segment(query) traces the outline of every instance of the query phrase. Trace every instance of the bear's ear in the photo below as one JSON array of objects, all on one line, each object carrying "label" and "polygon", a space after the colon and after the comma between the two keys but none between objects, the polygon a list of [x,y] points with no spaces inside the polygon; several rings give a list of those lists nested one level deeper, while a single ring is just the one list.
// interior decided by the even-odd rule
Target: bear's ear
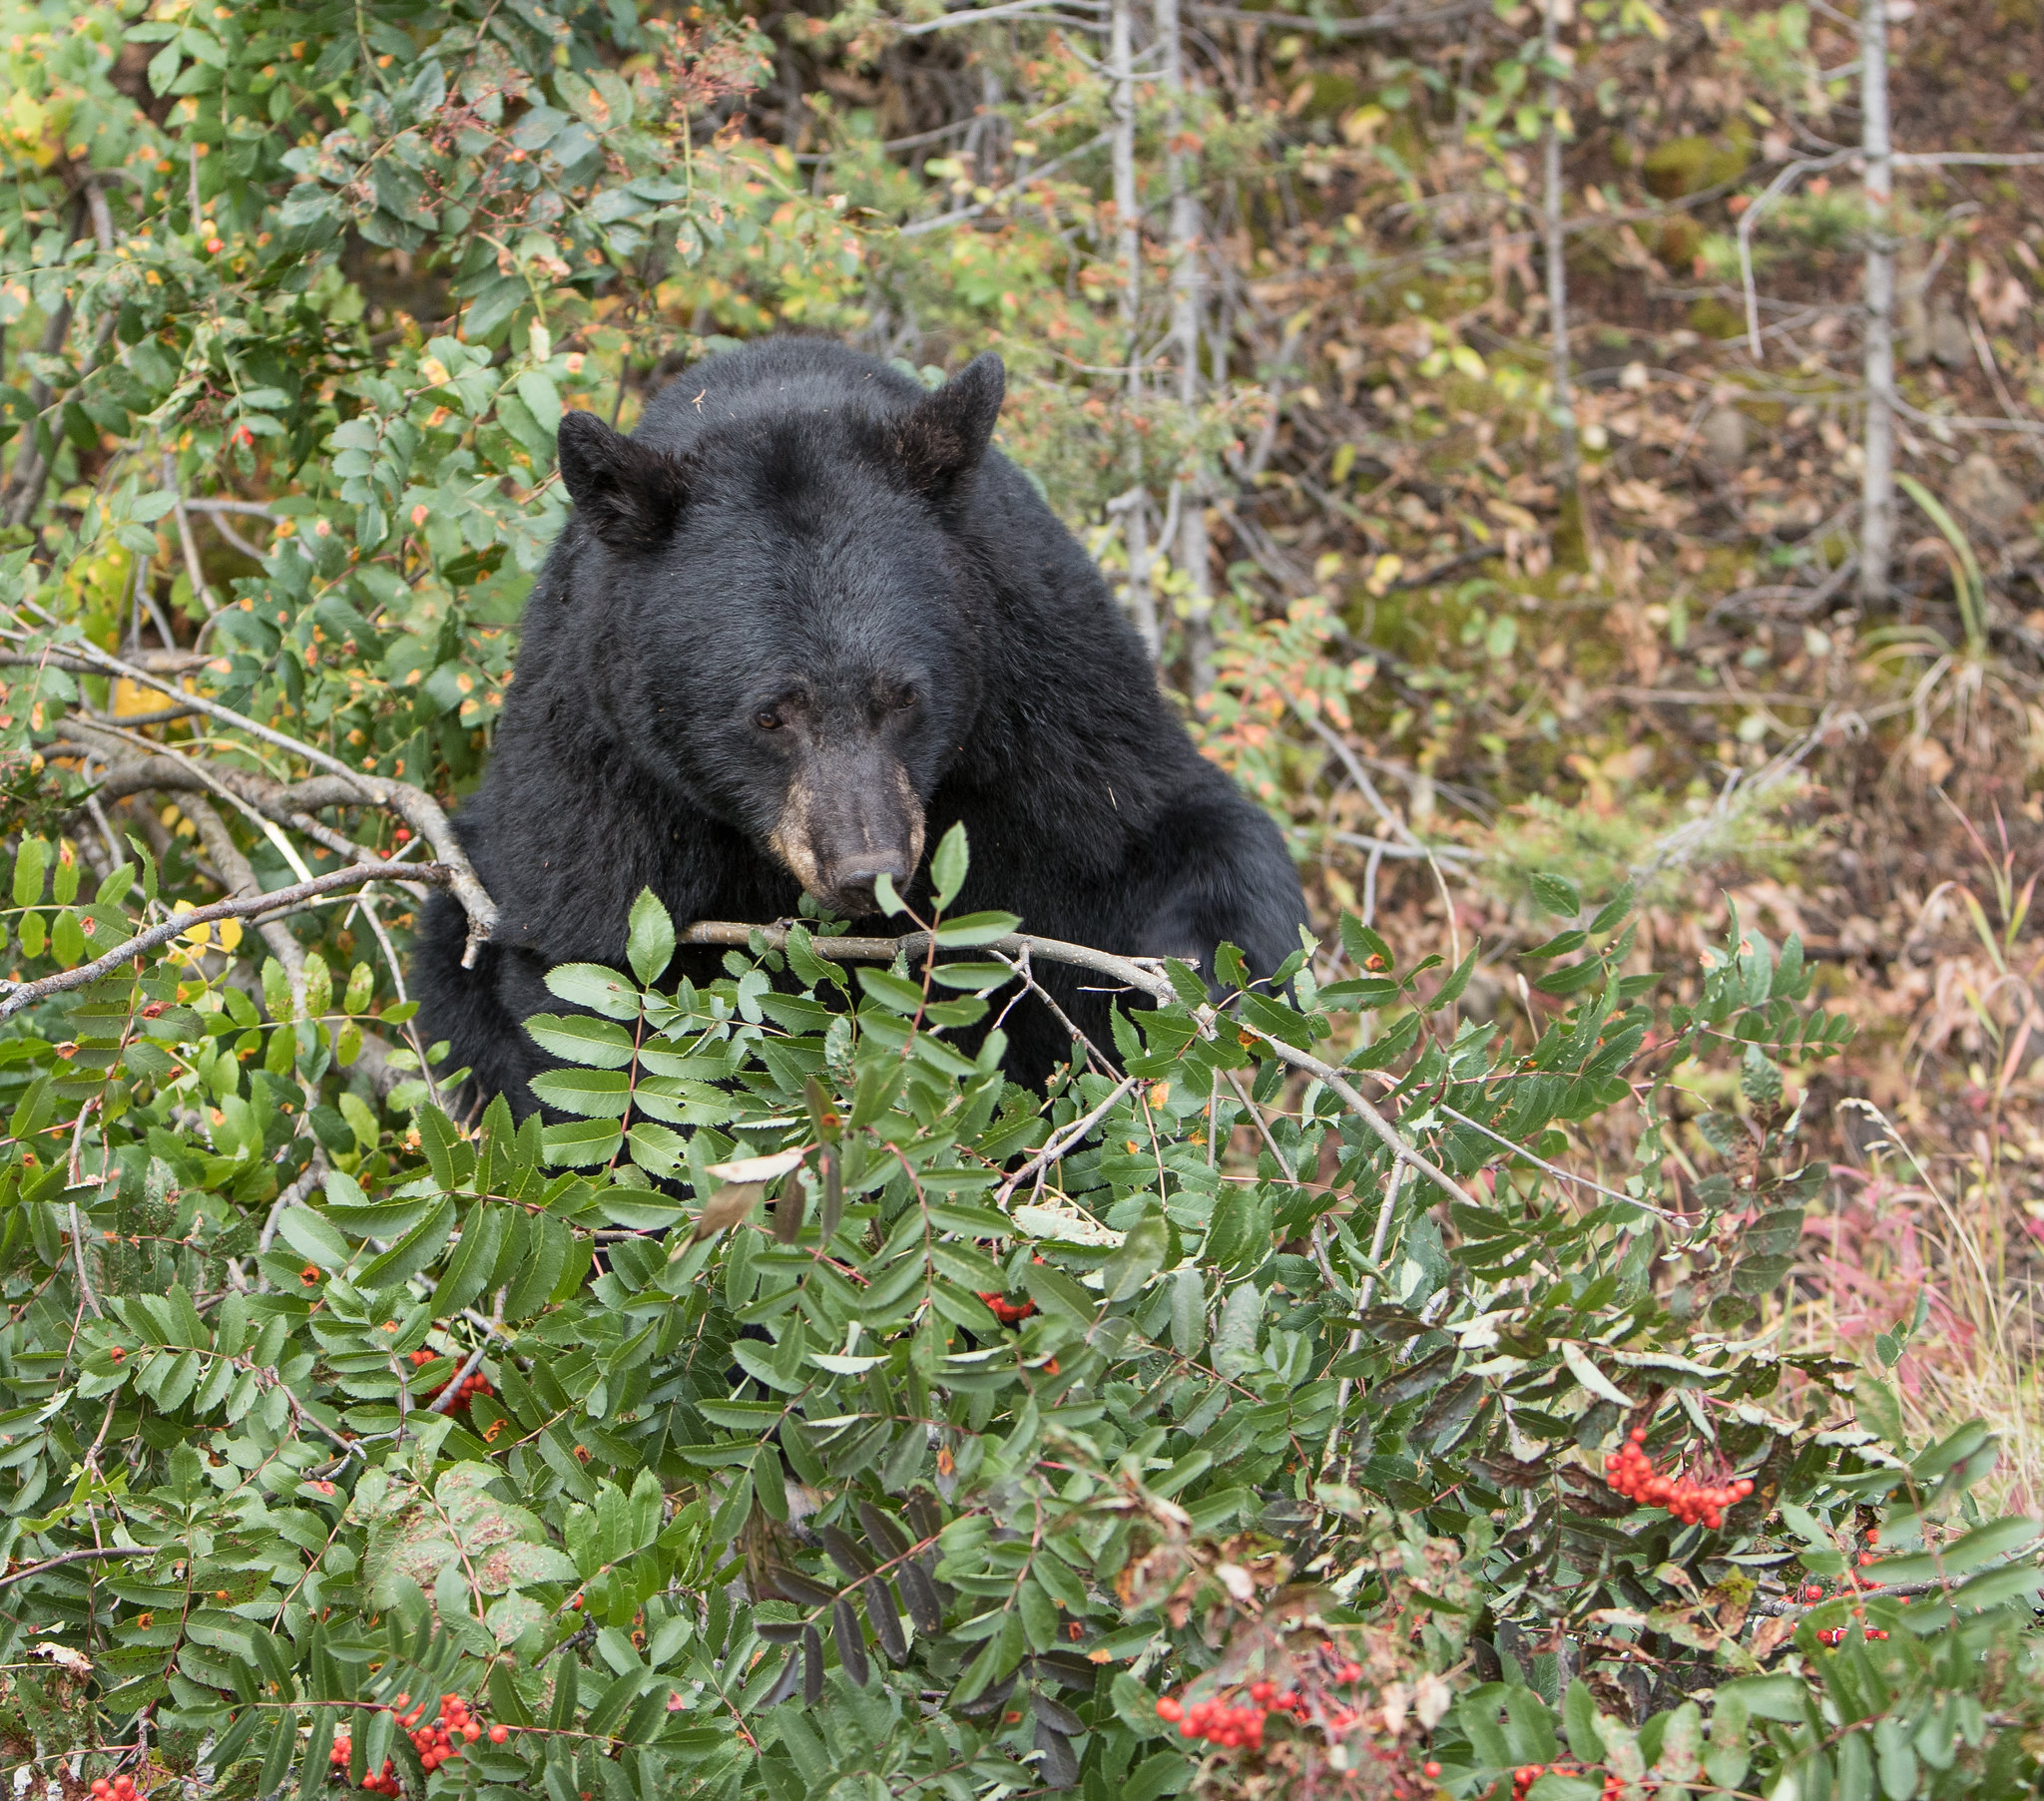
[{"label": "bear's ear", "polygon": [[933,498],[941,497],[961,477],[977,467],[986,450],[999,415],[1005,392],[1005,369],[999,356],[989,351],[978,356],[944,386],[924,398],[899,420],[895,435],[895,453],[912,488]]},{"label": "bear's ear", "polygon": [[621,552],[657,551],[668,540],[688,496],[689,470],[684,460],[653,449],[612,429],[590,412],[571,410],[563,415],[558,430],[559,467],[569,495],[604,543]]}]

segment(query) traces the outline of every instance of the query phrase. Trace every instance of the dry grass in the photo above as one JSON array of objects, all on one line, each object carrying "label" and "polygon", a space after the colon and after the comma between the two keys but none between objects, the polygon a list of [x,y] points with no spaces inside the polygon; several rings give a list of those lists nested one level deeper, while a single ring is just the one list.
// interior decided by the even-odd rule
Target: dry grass
[{"label": "dry grass", "polygon": [[[1869,1028],[1864,1046],[1848,1052],[1835,1120],[1838,1153],[1826,1201],[1805,1223],[1805,1259],[1785,1324],[1789,1343],[1850,1356],[1893,1378],[1911,1437],[1927,1441],[1977,1417],[2001,1440],[2002,1459],[1978,1499],[1990,1512],[2044,1512],[2044,1387],[2038,1376],[2040,1291],[2044,1284],[2044,1141],[2036,1125],[2044,1098],[2044,1038],[2035,980],[2044,963],[2044,944],[2025,936],[2036,875],[2018,883],[2018,857],[1998,814],[1983,825],[1946,808],[1965,867],[1925,895],[1900,949],[1915,952],[1907,978],[1865,983],[1845,1000]],[[1889,1369],[1880,1357],[1879,1340],[1899,1330],[1907,1342]]]}]

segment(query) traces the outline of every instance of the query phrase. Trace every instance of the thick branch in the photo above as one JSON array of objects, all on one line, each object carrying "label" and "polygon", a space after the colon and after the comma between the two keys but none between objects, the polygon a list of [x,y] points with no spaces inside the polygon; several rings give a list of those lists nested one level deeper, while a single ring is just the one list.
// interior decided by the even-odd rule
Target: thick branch
[{"label": "thick branch", "polygon": [[[51,658],[69,668],[83,667],[89,674],[124,677],[163,692],[180,702],[326,770],[346,784],[349,796],[326,804],[372,804],[395,812],[428,843],[444,873],[435,879],[451,891],[469,918],[463,967],[473,967],[478,952],[495,930],[497,910],[458,843],[444,810],[423,788],[352,769],[333,755],[210,699],[190,692],[167,678],[80,640]],[[14,661],[34,661],[16,654]]]},{"label": "thick branch", "polygon": [[[250,900],[264,894],[250,862],[235,841],[211,800],[197,794],[186,797],[183,807],[233,899]],[[295,1009],[303,1004],[305,974],[305,953],[284,921],[273,919],[258,923],[256,930],[285,973]]]},{"label": "thick branch", "polygon": [[[117,971],[122,965],[177,938],[193,926],[228,919],[257,919],[279,915],[327,894],[390,878],[390,866],[381,862],[351,866],[289,887],[216,903],[179,914],[121,944],[90,963],[24,984],[0,983],[0,1022],[54,995],[84,987]],[[444,864],[405,866],[408,877],[453,889],[457,872]]]},{"label": "thick branch", "polygon": [[[311,816],[323,808],[363,804],[353,785],[337,777],[319,776],[284,785],[262,774],[166,754],[157,754],[109,764],[95,782],[94,796],[104,803],[148,791],[197,792],[221,789],[275,823],[288,826],[355,863],[376,861],[378,854]],[[66,728],[88,731],[85,721],[74,718],[65,722]],[[391,862],[393,878],[409,866]],[[424,889],[413,886],[414,898],[424,899]],[[104,758],[96,743],[88,747]]]}]

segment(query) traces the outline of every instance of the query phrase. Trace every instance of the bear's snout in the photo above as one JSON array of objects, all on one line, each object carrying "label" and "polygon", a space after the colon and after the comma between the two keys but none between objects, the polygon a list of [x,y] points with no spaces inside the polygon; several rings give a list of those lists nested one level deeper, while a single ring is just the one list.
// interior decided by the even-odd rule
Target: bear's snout
[{"label": "bear's snout", "polygon": [[921,800],[903,764],[874,747],[860,753],[817,756],[791,780],[769,841],[770,848],[812,897],[844,918],[859,918],[876,912],[876,887],[882,875],[904,892],[920,863],[924,839],[924,813]]}]

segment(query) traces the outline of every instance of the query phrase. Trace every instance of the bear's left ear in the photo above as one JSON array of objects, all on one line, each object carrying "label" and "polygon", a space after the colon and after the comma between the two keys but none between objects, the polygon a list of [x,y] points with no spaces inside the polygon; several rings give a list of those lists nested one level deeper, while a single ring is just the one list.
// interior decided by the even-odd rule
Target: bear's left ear
[{"label": "bear's left ear", "polygon": [[690,469],[685,461],[615,431],[590,412],[572,410],[563,415],[558,432],[559,464],[563,482],[578,511],[588,518],[599,538],[613,549],[631,554],[658,551],[671,535],[688,495]]},{"label": "bear's left ear", "polygon": [[900,419],[895,431],[894,450],[912,488],[932,498],[942,497],[959,478],[976,468],[987,450],[1005,394],[1005,368],[998,354],[984,352],[942,387],[924,398]]}]

